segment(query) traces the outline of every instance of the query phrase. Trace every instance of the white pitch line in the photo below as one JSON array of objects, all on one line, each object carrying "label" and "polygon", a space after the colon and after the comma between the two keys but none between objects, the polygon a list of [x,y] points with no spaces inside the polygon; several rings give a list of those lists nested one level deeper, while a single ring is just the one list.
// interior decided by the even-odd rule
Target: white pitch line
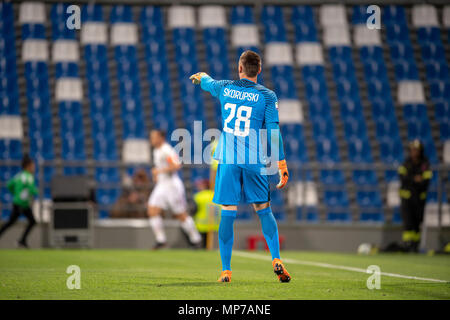
[{"label": "white pitch line", "polygon": [[[358,272],[363,273],[367,273],[367,269],[337,265],[330,264],[310,261],[302,261],[291,259],[283,259],[283,263],[284,262],[292,264],[304,265],[334,269]],[[399,278],[416,280],[433,282],[444,283],[450,283],[449,281],[438,279],[419,277],[415,276],[411,276],[393,273],[384,272],[380,272],[381,275],[386,276]],[[232,254],[243,257],[256,259],[260,260],[271,261],[271,258],[268,256],[257,254],[240,251],[236,251]]]}]

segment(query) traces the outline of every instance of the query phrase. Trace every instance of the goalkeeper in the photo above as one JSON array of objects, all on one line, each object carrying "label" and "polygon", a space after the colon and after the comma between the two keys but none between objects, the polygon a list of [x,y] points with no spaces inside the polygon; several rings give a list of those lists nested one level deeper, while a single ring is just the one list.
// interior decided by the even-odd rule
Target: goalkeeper
[{"label": "goalkeeper", "polygon": [[[280,282],[289,282],[291,278],[280,258],[279,240],[277,224],[271,209],[268,176],[269,172],[267,166],[269,162],[263,151],[270,151],[272,160],[270,164],[277,164],[280,178],[277,188],[281,189],[286,185],[289,176],[283,150],[283,144],[279,128],[278,107],[277,98],[274,92],[257,83],[257,78],[261,71],[261,58],[257,53],[247,50],[241,56],[238,64],[239,80],[226,80],[216,81],[204,72],[196,73],[190,77],[194,84],[200,84],[202,89],[209,92],[221,101],[222,111],[223,130],[213,157],[219,161],[217,171],[213,202],[222,205],[221,218],[219,229],[219,246],[222,263],[222,272],[219,278],[218,282],[231,282],[231,259],[234,236],[233,226],[237,211],[237,205],[241,203],[251,203],[260,219],[264,236],[272,256],[272,267]],[[263,128],[267,130],[267,147],[265,148]]]},{"label": "goalkeeper", "polygon": [[7,184],[7,188],[13,195],[13,208],[8,222],[5,223],[0,229],[0,235],[15,223],[22,213],[28,220],[28,224],[21,238],[17,244],[21,247],[28,248],[27,237],[33,227],[36,223],[30,206],[33,196],[37,195],[38,191],[35,185],[33,174],[35,169],[34,163],[28,155],[25,155],[22,161],[22,171],[15,175]]}]

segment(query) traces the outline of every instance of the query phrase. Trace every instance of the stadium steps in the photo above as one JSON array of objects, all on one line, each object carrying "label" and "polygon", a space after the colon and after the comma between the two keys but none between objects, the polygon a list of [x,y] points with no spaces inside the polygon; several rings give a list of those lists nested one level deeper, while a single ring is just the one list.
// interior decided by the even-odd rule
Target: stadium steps
[{"label": "stadium steps", "polygon": [[[92,136],[92,120],[90,116],[90,104],[88,96],[89,91],[88,88],[87,74],[86,67],[86,63],[84,59],[84,48],[81,43],[80,38],[80,33],[76,31],[75,35],[77,40],[79,44],[79,56],[80,58],[78,62],[79,70],[79,75],[82,85],[83,97],[81,102],[81,108],[84,131],[84,137],[86,160],[89,161],[94,159],[94,142]],[[88,177],[93,179],[95,170],[92,166],[86,166],[86,173]]]},{"label": "stadium steps", "polygon": [[[429,82],[427,81],[425,67],[423,60],[421,56],[420,47],[417,37],[417,29],[410,25],[409,27],[411,40],[414,51],[414,57],[416,62],[419,75],[419,78],[423,85],[425,96],[425,103],[427,110],[427,114],[429,121],[431,130],[431,134],[434,141],[438,157],[441,161],[443,158],[443,144],[440,140],[440,136],[439,123],[435,117],[434,106],[431,99],[431,91]],[[439,13],[442,17],[442,12]]]},{"label": "stadium steps", "polygon": [[[25,72],[25,65],[22,59],[17,57],[16,62],[18,89],[19,98],[18,99],[20,113],[22,122],[23,132],[23,136],[22,143],[23,153],[29,153],[30,151],[29,123],[26,93],[27,89],[26,87]],[[21,33],[21,26],[17,19],[14,19],[15,39],[16,53],[18,57],[22,56],[21,55],[22,44]],[[18,12],[19,8],[19,4],[13,2],[13,8],[14,12]]]},{"label": "stadium steps", "polygon": [[[345,137],[343,121],[341,117],[340,106],[338,99],[336,82],[334,80],[331,62],[329,55],[329,48],[324,45],[323,36],[324,30],[321,24],[317,23],[316,25],[318,38],[323,47],[324,65],[325,78],[330,101],[331,115],[335,129],[336,141],[337,139],[338,152],[341,163],[349,163],[348,148],[348,143]],[[349,203],[348,212],[350,213],[353,220],[358,220],[358,207],[352,204],[356,202],[356,191],[355,186],[352,181],[352,173],[348,170],[342,170],[345,181],[345,187],[347,192]],[[324,197],[323,187],[320,183],[318,190],[319,196],[319,203],[323,203]],[[315,21],[320,21],[319,11],[320,7],[315,5],[313,9],[315,16]],[[321,212],[321,217],[324,217],[324,212]]]},{"label": "stadium steps", "polygon": [[[381,162],[379,145],[376,137],[375,124],[371,109],[372,109],[369,99],[367,82],[365,77],[362,63],[360,57],[358,46],[352,45],[352,53],[355,69],[355,73],[358,83],[362,107],[362,113],[366,124],[368,140],[374,161],[374,164]],[[380,192],[383,188],[385,179],[384,176],[385,175],[384,170],[374,170],[377,181],[376,186],[374,186],[375,191],[377,191],[381,194],[382,203],[386,203],[387,194],[384,192]]]},{"label": "stadium steps", "polygon": [[[62,135],[60,121],[58,104],[55,99],[56,89],[56,84],[55,65],[50,57],[47,62],[48,70],[48,82],[50,97],[50,107],[52,118],[53,145],[54,151],[54,160],[56,160],[56,163],[54,163],[54,174],[62,174],[62,166],[60,162],[62,158]],[[52,28],[50,20],[46,20],[45,25],[44,23],[46,37],[45,39],[47,42],[49,49],[49,54],[53,45],[51,32]],[[50,18],[50,8],[52,8],[48,5],[44,8],[46,8],[46,16]]]},{"label": "stadium steps", "polygon": [[[111,93],[111,105],[113,117],[116,141],[116,146],[119,159],[121,159],[121,153],[123,146],[123,124],[121,119],[122,115],[120,102],[119,95],[119,84],[117,76],[117,63],[114,56],[114,49],[111,45],[107,45],[107,60],[109,75],[109,81]],[[119,172],[123,175],[123,168],[119,168]]]},{"label": "stadium steps", "polygon": [[183,119],[183,112],[182,101],[183,97],[181,95],[180,91],[180,86],[178,82],[178,68],[176,63],[175,52],[175,46],[173,42],[173,38],[172,29],[165,29],[166,49],[167,56],[169,64],[168,68],[170,74],[169,76],[172,93],[173,101],[175,126],[180,128],[184,128],[185,126]]},{"label": "stadium steps", "polygon": [[[164,28],[165,36],[165,42],[168,65],[169,77],[170,85],[172,93],[172,103],[174,110],[174,114],[175,128],[185,128],[185,123],[183,119],[183,111],[181,91],[178,81],[178,68],[175,55],[175,45],[173,41],[173,30],[168,28]],[[185,186],[188,205],[189,207],[193,206],[191,202],[193,191],[192,185],[190,179],[186,179],[191,176],[191,170],[190,166],[183,165],[182,172],[183,181]],[[168,17],[168,7],[164,6],[162,8],[162,13],[164,17]],[[166,138],[170,141],[170,135]]]},{"label": "stadium steps", "polygon": [[[309,161],[316,160],[316,146],[315,141],[313,137],[313,130],[311,121],[309,121],[310,117],[309,106],[305,97],[306,97],[305,84],[302,78],[301,74],[301,70],[295,61],[295,50],[296,45],[295,38],[295,31],[293,25],[290,23],[285,23],[286,33],[287,38],[288,42],[291,46],[294,52],[294,58],[293,69],[295,85],[297,89],[298,96],[302,106],[303,116],[303,121],[302,125],[304,129],[303,130],[305,144]],[[284,13],[285,21],[291,21],[292,11],[292,7],[284,8]],[[316,170],[313,170],[311,173],[314,181],[318,181],[318,174]]]},{"label": "stadium steps", "polygon": [[[209,67],[207,61],[206,47],[205,42],[203,38],[203,29],[198,27],[197,27],[195,31],[197,54],[199,65],[199,71],[208,70],[204,72],[208,73]],[[214,99],[209,93],[202,90],[202,95],[205,109],[204,112],[207,123],[203,128],[203,132],[204,131],[209,128],[216,128],[217,126],[215,119],[216,118],[215,113]],[[221,78],[216,80],[222,80]]]},{"label": "stadium steps", "polygon": [[407,135],[407,125],[405,120],[403,117],[403,110],[401,105],[399,105],[397,96],[398,84],[396,80],[394,70],[394,66],[393,62],[391,58],[389,45],[387,44],[386,29],[381,27],[380,32],[381,38],[385,64],[386,64],[387,73],[393,101],[394,111],[396,117],[399,130],[400,139],[401,139],[403,146],[406,146],[408,140]]}]

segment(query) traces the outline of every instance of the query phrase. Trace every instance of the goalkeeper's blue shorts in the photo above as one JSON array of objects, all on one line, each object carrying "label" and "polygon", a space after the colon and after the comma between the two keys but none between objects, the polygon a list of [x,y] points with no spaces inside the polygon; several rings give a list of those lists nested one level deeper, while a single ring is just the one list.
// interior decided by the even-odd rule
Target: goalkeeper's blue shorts
[{"label": "goalkeeper's blue shorts", "polygon": [[244,169],[235,164],[221,164],[219,163],[216,175],[213,203],[224,205],[237,205],[243,203],[264,203],[270,201],[270,192],[268,176],[249,170]]}]

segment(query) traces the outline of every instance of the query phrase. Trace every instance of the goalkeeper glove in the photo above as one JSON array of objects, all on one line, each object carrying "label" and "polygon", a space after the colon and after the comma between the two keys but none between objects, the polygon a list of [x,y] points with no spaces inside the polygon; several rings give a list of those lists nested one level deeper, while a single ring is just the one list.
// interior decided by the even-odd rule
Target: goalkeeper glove
[{"label": "goalkeeper glove", "polygon": [[189,79],[192,80],[192,83],[197,85],[201,83],[201,79],[202,77],[208,75],[204,72],[200,72],[196,73],[190,76]]},{"label": "goalkeeper glove", "polygon": [[276,187],[279,189],[282,189],[286,184],[288,180],[289,176],[288,170],[287,167],[286,160],[280,160],[282,161],[278,161],[278,165],[279,171],[280,181],[277,185]]}]

